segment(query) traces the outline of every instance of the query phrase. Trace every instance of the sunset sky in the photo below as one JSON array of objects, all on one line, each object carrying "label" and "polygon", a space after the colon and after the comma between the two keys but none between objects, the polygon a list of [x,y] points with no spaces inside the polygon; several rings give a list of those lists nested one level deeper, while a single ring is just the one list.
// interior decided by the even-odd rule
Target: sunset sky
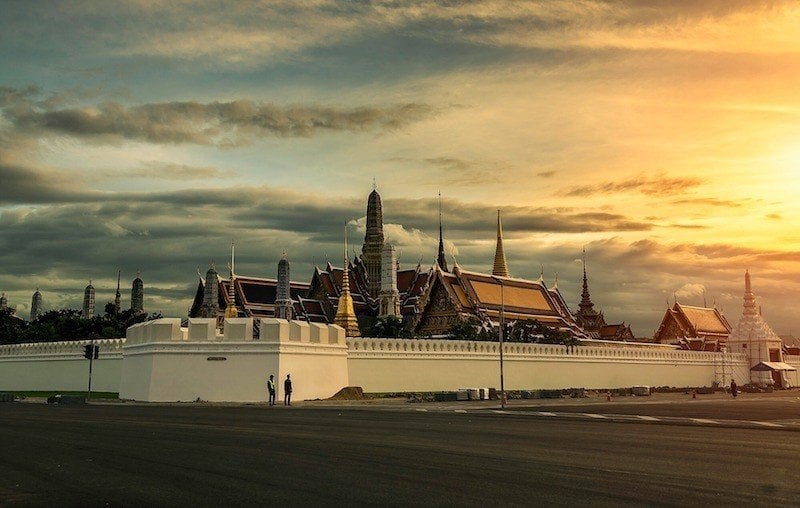
[{"label": "sunset sky", "polygon": [[516,277],[537,278],[541,264],[550,285],[558,272],[559,287],[575,311],[580,297],[581,249],[586,247],[593,300],[609,322],[630,321],[637,336],[651,337],[673,295],[687,304],[718,303],[733,324],[740,317],[744,270],[749,267],[765,318],[778,333],[800,333],[800,230],[800,5],[796,2],[695,1],[353,2],[295,1],[256,2],[4,2],[0,18],[0,289],[25,317],[35,288],[42,288],[45,308],[80,307],[83,288],[92,278],[100,306],[113,298],[117,267],[123,271],[123,305],[129,305],[130,282],[141,269],[148,311],[184,317],[197,284],[197,266],[204,272],[212,258],[224,265],[231,240],[238,242],[238,273],[274,278],[281,251],[288,252],[294,280],[309,281],[314,263],[341,262],[341,222],[352,220],[350,243],[361,248],[366,202],[374,177],[383,200],[387,239],[397,245],[403,267],[435,261],[438,191],[443,195],[445,239],[463,269],[491,271],[496,208],[503,211],[509,269]]}]

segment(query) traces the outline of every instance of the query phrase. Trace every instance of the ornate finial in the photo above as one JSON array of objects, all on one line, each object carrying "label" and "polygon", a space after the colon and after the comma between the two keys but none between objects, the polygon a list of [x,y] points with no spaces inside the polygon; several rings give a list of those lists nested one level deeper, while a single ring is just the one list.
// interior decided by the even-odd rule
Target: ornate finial
[{"label": "ornate finial", "polygon": [[540,264],[540,269],[538,281],[543,283],[544,281],[544,271],[543,264]]},{"label": "ornate finial", "polygon": [[501,212],[498,208],[497,213],[497,239],[495,256],[492,275],[503,277],[509,277],[509,274],[506,262],[503,246],[501,216]]},{"label": "ornate finial", "polygon": [[437,258],[437,262],[442,270],[446,272],[448,271],[444,246],[443,239],[442,216],[442,210],[441,191],[438,194],[439,222],[439,240]]},{"label": "ornate finial", "polygon": [[231,245],[231,257],[228,265],[229,269],[229,277],[228,300],[225,312],[225,318],[234,318],[238,317],[238,310],[235,304],[235,241],[232,240]]},{"label": "ornate finial", "polygon": [[559,277],[558,272],[555,272],[554,284],[553,288],[555,289],[559,289],[558,288]]},{"label": "ornate finial", "polygon": [[373,178],[372,190],[375,191],[377,190],[377,188],[376,179],[374,175]]},{"label": "ornate finial", "polygon": [[285,249],[282,252],[282,259],[285,260],[287,259],[287,253]]}]

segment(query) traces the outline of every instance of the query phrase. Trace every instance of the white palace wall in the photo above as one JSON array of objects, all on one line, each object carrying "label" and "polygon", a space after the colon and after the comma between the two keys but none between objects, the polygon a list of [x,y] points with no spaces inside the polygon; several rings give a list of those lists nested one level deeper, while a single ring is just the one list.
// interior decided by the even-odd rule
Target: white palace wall
[{"label": "white palace wall", "polygon": [[302,400],[330,397],[347,384],[347,348],[343,329],[337,326],[310,325],[305,322],[262,319],[259,340],[253,340],[253,323],[251,319],[225,319],[224,334],[216,334],[214,319],[190,319],[188,329],[180,329],[180,319],[162,319],[130,327],[122,365],[120,398],[147,401],[212,401],[263,402],[267,400],[266,383],[269,374],[275,375],[279,396],[283,396],[283,381],[289,373],[293,378],[293,399]]},{"label": "white palace wall", "polygon": [[[0,391],[47,391],[51,390],[70,391],[87,390],[89,361],[83,357],[85,345],[89,344],[90,340],[6,345],[0,346]],[[93,391],[118,392],[120,385],[120,374],[123,357],[122,348],[126,339],[104,339],[93,342],[100,347],[99,359],[93,360],[92,387]]]},{"label": "white palace wall", "polygon": [[[721,354],[655,348],[578,346],[568,351],[567,346],[554,345],[505,343],[504,348],[504,381],[506,389],[619,388],[641,385],[678,387],[709,386],[723,374]],[[350,385],[363,387],[365,392],[420,391],[444,391],[467,387],[499,387],[499,343],[446,340],[427,340],[348,338],[349,357],[348,364]],[[745,355],[726,354],[725,376],[728,383],[732,374],[739,384],[750,379]]]},{"label": "white palace wall", "polygon": [[[448,391],[469,387],[499,387],[499,345],[495,343],[452,340],[421,340],[366,338],[346,338],[341,327],[271,319],[262,319],[259,337],[254,341],[252,319],[226,319],[222,335],[215,329],[214,320],[190,319],[188,328],[181,328],[179,319],[161,319],[135,325],[128,330],[127,339],[99,340],[100,359],[94,361],[93,390],[118,392],[120,398],[147,401],[212,401],[265,402],[267,376],[274,373],[280,399],[286,374],[292,374],[295,400],[327,398],[346,386],[359,386],[370,393]],[[743,354],[723,354],[638,346],[578,346],[568,350],[565,346],[506,343],[503,350],[506,389],[621,388],[639,385],[682,387],[709,386],[724,375],[726,384],[732,376],[742,385],[749,379],[747,359]],[[0,391],[85,391],[88,377],[88,361],[82,357],[86,341],[0,346]],[[787,363],[800,367],[800,357],[786,357]]]}]

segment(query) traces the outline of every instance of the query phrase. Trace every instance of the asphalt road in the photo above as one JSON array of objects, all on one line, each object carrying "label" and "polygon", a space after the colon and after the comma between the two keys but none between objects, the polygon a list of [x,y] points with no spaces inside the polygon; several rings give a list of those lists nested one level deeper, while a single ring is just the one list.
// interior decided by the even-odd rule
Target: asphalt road
[{"label": "asphalt road", "polygon": [[800,432],[540,419],[513,414],[433,412],[306,408],[92,405],[87,407],[8,403],[0,406],[0,504],[69,505],[394,505],[735,505],[795,505],[800,496]]}]

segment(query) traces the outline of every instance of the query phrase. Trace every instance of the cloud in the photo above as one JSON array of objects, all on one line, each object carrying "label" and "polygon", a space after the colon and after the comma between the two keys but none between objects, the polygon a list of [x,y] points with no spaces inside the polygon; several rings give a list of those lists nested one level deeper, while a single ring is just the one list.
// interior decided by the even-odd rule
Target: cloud
[{"label": "cloud", "polygon": [[111,180],[126,179],[184,180],[201,179],[222,179],[236,176],[237,172],[230,170],[224,170],[211,166],[194,166],[185,164],[167,163],[156,161],[149,161],[142,163],[139,167],[127,170],[100,170],[93,172],[92,177]]},{"label": "cloud", "polygon": [[36,89],[11,89],[7,87],[0,94],[0,106],[5,117],[19,131],[36,134],[66,135],[85,139],[130,140],[172,144],[189,143],[204,145],[231,146],[248,144],[263,136],[284,137],[310,137],[325,132],[378,132],[400,129],[412,123],[428,119],[438,113],[439,109],[427,104],[414,103],[346,108],[314,105],[284,105],[246,100],[206,103],[191,101],[152,103],[129,106],[114,102],[78,108],[54,108],[44,103],[32,101],[31,96],[37,93]]},{"label": "cloud", "polygon": [[636,192],[651,196],[684,194],[689,189],[705,184],[704,179],[693,177],[659,177],[653,178],[642,175],[624,180],[603,182],[597,184],[574,186],[563,190],[562,195],[573,197],[582,197],[619,192]]},{"label": "cloud", "polygon": [[675,293],[676,296],[680,298],[687,298],[697,296],[704,295],[706,291],[706,287],[702,284],[692,283],[687,283],[680,287]]},{"label": "cloud", "polygon": [[742,207],[745,203],[741,201],[727,200],[716,198],[687,198],[685,199],[680,199],[672,201],[673,204],[680,205],[695,205],[719,207],[736,208]]},{"label": "cloud", "polygon": [[551,170],[549,171],[544,171],[536,173],[536,176],[543,178],[551,178],[557,174],[557,171]]}]

